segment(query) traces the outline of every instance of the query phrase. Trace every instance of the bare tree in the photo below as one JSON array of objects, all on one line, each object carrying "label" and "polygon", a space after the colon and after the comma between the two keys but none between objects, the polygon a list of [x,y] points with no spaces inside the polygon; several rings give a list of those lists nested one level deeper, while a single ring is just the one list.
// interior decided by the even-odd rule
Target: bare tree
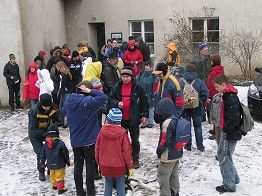
[{"label": "bare tree", "polygon": [[220,45],[220,50],[223,54],[231,59],[232,63],[235,63],[240,66],[241,72],[245,80],[251,80],[253,76],[254,66],[256,65],[256,61],[258,56],[258,53],[262,44],[262,32],[258,33],[252,32],[247,32],[243,30],[239,32],[235,30],[232,31],[232,32],[226,35],[221,36]]}]

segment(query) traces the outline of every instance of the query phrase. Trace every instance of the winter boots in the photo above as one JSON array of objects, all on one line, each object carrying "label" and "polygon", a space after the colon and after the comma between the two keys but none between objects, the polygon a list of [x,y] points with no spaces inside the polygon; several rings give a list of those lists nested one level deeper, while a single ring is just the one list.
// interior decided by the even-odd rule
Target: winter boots
[{"label": "winter boots", "polygon": [[139,161],[138,160],[134,160],[133,165],[134,169],[138,169],[140,166]]},{"label": "winter boots", "polygon": [[62,190],[58,190],[58,194],[61,194],[67,191],[67,188],[63,188]]}]

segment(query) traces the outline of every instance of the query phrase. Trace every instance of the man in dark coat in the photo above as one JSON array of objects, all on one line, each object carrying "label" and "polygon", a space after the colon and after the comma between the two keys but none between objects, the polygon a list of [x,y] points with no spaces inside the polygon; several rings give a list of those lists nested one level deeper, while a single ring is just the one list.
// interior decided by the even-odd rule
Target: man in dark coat
[{"label": "man in dark coat", "polygon": [[128,130],[129,130],[132,142],[132,149],[134,164],[135,169],[139,168],[139,155],[140,151],[139,136],[139,131],[140,119],[142,122],[142,124],[146,124],[149,113],[148,99],[145,92],[143,88],[135,79],[132,74],[132,70],[128,67],[124,67],[121,72],[121,79],[112,89],[109,99],[109,108],[121,108],[123,115],[121,126]]},{"label": "man in dark coat", "polygon": [[81,80],[82,82],[82,74],[81,76],[82,68],[82,62],[79,55],[79,52],[75,51],[72,52],[72,57],[70,61],[68,63],[72,77],[72,81],[76,91],[76,86]]},{"label": "man in dark coat", "polygon": [[150,50],[147,44],[144,42],[142,37],[140,35],[137,39],[138,43],[138,48],[142,54],[143,58],[144,64],[148,64],[150,61]]},{"label": "man in dark coat", "polygon": [[10,61],[5,65],[3,74],[6,78],[6,82],[8,87],[9,93],[9,104],[12,112],[13,111],[15,110],[14,103],[14,99],[16,103],[16,108],[23,108],[21,107],[20,96],[20,89],[21,79],[19,71],[19,67],[15,60],[15,56],[14,54],[10,54],[9,57]]}]

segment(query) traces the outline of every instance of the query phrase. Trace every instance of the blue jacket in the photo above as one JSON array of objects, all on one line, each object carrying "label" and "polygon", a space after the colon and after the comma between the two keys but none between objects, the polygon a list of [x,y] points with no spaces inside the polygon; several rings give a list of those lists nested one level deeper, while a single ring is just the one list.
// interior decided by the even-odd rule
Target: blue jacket
[{"label": "blue jacket", "polygon": [[[193,80],[195,80],[193,86],[196,90],[198,92],[199,102],[199,107],[192,109],[184,109],[182,116],[192,116],[196,115],[197,116],[201,115],[203,116],[205,114],[204,103],[208,97],[208,89],[204,82],[200,79],[196,73],[192,72],[185,72],[183,79],[185,79],[189,84],[192,83]],[[182,89],[183,89],[185,85],[184,81],[180,79],[180,84]]]},{"label": "blue jacket", "polygon": [[67,117],[70,133],[71,146],[74,148],[79,147],[89,146],[90,145],[95,144],[97,135],[98,135],[100,129],[98,120],[97,113],[100,108],[106,101],[108,97],[104,93],[99,91],[93,88],[89,94],[89,95],[78,94],[74,93],[69,96],[64,103],[62,110]]},{"label": "blue jacket", "polygon": [[47,168],[51,170],[65,168],[66,164],[70,165],[69,164],[69,154],[68,150],[63,141],[58,138],[54,137],[47,137],[45,141],[41,155],[41,164],[43,164],[44,166],[46,159],[47,161]]},{"label": "blue jacket", "polygon": [[[124,56],[124,55],[122,51],[118,48],[116,49],[114,49],[118,54],[118,55],[122,60]],[[104,56],[108,58],[109,56],[113,51],[113,48],[109,48],[106,52]]]}]

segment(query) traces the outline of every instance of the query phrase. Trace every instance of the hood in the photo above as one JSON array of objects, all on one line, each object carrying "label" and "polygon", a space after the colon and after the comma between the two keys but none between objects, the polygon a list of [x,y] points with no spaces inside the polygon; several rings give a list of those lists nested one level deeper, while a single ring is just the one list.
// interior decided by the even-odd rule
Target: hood
[{"label": "hood", "polygon": [[128,48],[133,47],[131,46],[135,46],[135,41],[131,40],[128,42]]},{"label": "hood", "polygon": [[48,149],[50,149],[54,148],[57,144],[59,140],[59,138],[55,137],[47,137],[45,140],[45,141],[47,145]]},{"label": "hood", "polygon": [[176,45],[176,44],[172,42],[168,44],[167,47],[169,49],[172,51],[171,53],[177,50]]},{"label": "hood", "polygon": [[219,74],[224,74],[224,67],[221,65],[217,65],[213,67],[210,69],[210,72],[215,72]]},{"label": "hood", "polygon": [[238,92],[238,91],[235,87],[230,84],[229,84],[223,92],[223,94],[228,93],[232,93],[237,94]]},{"label": "hood", "polygon": [[124,134],[126,133],[124,132],[122,127],[121,126],[117,126],[110,124],[106,124],[108,125],[103,126],[100,133],[104,136],[110,139],[114,139],[118,138]]},{"label": "hood", "polygon": [[84,97],[87,96],[88,96],[88,95],[73,93],[71,95],[70,94],[66,100],[66,104],[67,102],[68,107],[70,110],[74,110],[78,109],[78,106],[81,105],[82,102]]},{"label": "hood", "polygon": [[35,62],[31,62],[33,63],[30,63],[28,67],[28,71],[30,71],[30,68],[35,68],[35,71],[32,73],[37,73],[38,66]]},{"label": "hood", "polygon": [[37,70],[38,76],[38,78],[43,80],[46,81],[50,79],[50,74],[48,70],[47,69],[43,69],[41,70]]},{"label": "hood", "polygon": [[164,98],[162,99],[158,102],[156,112],[161,118],[161,119],[165,120],[170,117],[174,115],[176,111],[176,108],[174,102],[169,98]]},{"label": "hood", "polygon": [[190,83],[198,77],[196,73],[192,72],[185,72],[183,76],[183,77],[186,81],[190,82]]}]

